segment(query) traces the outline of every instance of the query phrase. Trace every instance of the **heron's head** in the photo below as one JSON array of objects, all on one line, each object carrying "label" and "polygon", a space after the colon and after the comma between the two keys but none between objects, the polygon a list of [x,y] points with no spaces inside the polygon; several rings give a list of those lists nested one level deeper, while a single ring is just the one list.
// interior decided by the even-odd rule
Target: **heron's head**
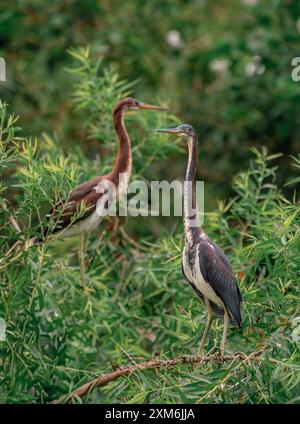
[{"label": "heron's head", "polygon": [[162,133],[173,134],[182,137],[191,138],[189,137],[194,137],[196,134],[194,129],[191,125],[187,124],[182,124],[174,128],[158,129],[155,131]]},{"label": "heron's head", "polygon": [[148,109],[155,110],[167,110],[166,108],[141,102],[136,99],[131,97],[127,97],[119,101],[114,110],[115,112],[121,110],[125,111],[128,110]]}]

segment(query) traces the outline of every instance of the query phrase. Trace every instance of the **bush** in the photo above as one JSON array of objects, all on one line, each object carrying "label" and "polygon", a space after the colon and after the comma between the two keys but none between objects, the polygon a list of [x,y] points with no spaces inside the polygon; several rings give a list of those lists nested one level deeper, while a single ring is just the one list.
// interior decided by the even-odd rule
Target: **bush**
[{"label": "bush", "polygon": [[[2,172],[0,228],[1,234],[1,316],[6,322],[6,342],[0,342],[1,356],[1,381],[0,394],[2,402],[51,402],[92,379],[119,366],[143,361],[157,355],[162,359],[195,352],[205,324],[206,312],[183,278],[181,271],[182,226],[179,218],[173,218],[169,230],[159,231],[165,221],[130,218],[125,230],[123,221],[114,227],[110,219],[102,223],[101,228],[88,242],[86,257],[88,264],[87,274],[92,292],[88,298],[81,287],[76,253],[78,240],[55,241],[21,251],[19,246],[37,231],[49,206],[68,193],[79,181],[107,171],[112,163],[110,152],[115,151],[115,137],[112,130],[110,111],[116,99],[132,88],[132,84],[119,80],[114,72],[90,60],[87,49],[71,51],[79,62],[71,69],[79,79],[74,91],[76,103],[89,114],[88,133],[108,149],[92,159],[87,158],[79,146],[69,146],[67,156],[58,138],[45,134],[37,140],[22,136],[15,115],[10,115],[6,104],[1,102],[1,168]],[[180,365],[173,368],[140,371],[126,378],[119,379],[85,397],[84,402],[111,402],[262,403],[298,402],[300,374],[299,359],[299,208],[296,192],[292,202],[286,198],[276,184],[276,168],[270,164],[276,157],[264,149],[252,149],[253,158],[248,170],[237,174],[233,182],[234,197],[227,203],[220,202],[217,209],[205,216],[205,229],[225,250],[239,279],[244,299],[242,330],[230,330],[227,348],[229,352],[241,351],[248,355],[263,350],[256,360],[238,358],[222,364],[208,362],[200,366]],[[157,176],[155,166],[180,148],[174,143],[167,143],[153,133],[153,129],[177,118],[153,113],[138,114],[127,120],[134,147],[134,175]],[[207,350],[219,344],[221,323],[216,320],[208,341]],[[300,165],[299,157],[293,160],[297,170]],[[80,397],[72,397],[73,402],[81,402]],[[289,181],[292,186],[299,181]]]}]

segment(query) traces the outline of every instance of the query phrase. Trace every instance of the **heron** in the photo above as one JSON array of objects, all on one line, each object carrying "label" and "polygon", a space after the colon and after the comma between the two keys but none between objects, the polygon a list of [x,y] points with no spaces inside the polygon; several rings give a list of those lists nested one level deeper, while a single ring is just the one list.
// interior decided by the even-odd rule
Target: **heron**
[{"label": "heron", "polygon": [[[80,273],[81,281],[86,292],[87,290],[85,272],[84,251],[85,239],[86,235],[97,228],[103,216],[97,207],[98,203],[105,192],[104,188],[111,184],[116,188],[115,193],[126,192],[127,190],[132,168],[132,157],[131,142],[124,123],[124,116],[127,110],[166,110],[166,108],[145,103],[131,97],[126,97],[118,102],[112,111],[114,128],[118,138],[118,152],[113,166],[111,172],[105,175],[95,177],[79,185],[73,189],[66,200],[62,200],[46,215],[47,225],[41,229],[41,236],[30,238],[30,246],[34,243],[44,241],[47,237],[55,235],[60,238],[67,238],[75,236],[80,236],[79,251]],[[120,175],[123,175],[123,183],[121,187]]]},{"label": "heron", "polygon": [[200,342],[199,350],[199,354],[202,354],[206,339],[211,326],[214,314],[222,318],[224,322],[223,333],[219,350],[221,355],[224,355],[227,334],[229,323],[240,328],[242,323],[241,308],[242,296],[236,279],[230,264],[226,256],[222,250],[205,232],[199,222],[196,207],[195,179],[197,170],[198,160],[198,142],[195,130],[191,125],[183,124],[174,128],[158,129],[158,133],[163,133],[172,134],[186,139],[188,146],[188,159],[185,177],[184,188],[184,234],[185,238],[182,256],[182,270],[183,274],[207,309],[207,320],[203,335]]}]

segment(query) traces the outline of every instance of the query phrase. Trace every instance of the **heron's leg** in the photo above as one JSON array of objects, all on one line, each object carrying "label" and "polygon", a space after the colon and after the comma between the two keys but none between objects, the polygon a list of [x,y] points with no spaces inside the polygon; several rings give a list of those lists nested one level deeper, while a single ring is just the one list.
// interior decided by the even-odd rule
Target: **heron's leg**
[{"label": "heron's leg", "polygon": [[224,315],[224,327],[222,339],[220,347],[220,352],[223,357],[224,354],[226,341],[227,337],[227,333],[229,321],[229,315],[226,309],[225,308]]},{"label": "heron's leg", "polygon": [[204,297],[207,310],[208,315],[207,318],[206,326],[200,343],[199,350],[199,354],[202,354],[203,352],[204,345],[210,328],[212,321],[212,312],[209,300],[206,297],[205,299]]},{"label": "heron's leg", "polygon": [[84,254],[85,244],[85,238],[84,233],[81,233],[80,236],[79,253],[80,271],[80,277],[85,292],[87,288],[85,270]]}]

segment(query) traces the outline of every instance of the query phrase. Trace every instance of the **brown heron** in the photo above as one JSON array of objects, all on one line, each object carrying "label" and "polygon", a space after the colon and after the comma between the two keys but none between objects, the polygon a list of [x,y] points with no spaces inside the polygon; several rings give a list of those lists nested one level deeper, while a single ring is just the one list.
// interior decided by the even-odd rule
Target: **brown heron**
[{"label": "brown heron", "polygon": [[183,124],[174,128],[156,130],[161,133],[167,133],[186,138],[188,146],[188,160],[185,179],[184,202],[184,224],[185,244],[182,256],[182,270],[185,277],[206,307],[208,315],[205,329],[200,344],[199,352],[202,353],[205,341],[212,323],[213,313],[223,318],[224,322],[224,328],[220,348],[220,352],[223,357],[226,342],[228,325],[230,323],[240,328],[242,320],[240,306],[242,298],[237,282],[227,258],[219,246],[211,240],[200,225],[197,216],[196,208],[195,177],[197,169],[198,159],[198,143],[196,134],[194,129],[191,125]]},{"label": "brown heron", "polygon": [[[80,273],[82,282],[86,290],[84,255],[84,247],[85,235],[97,228],[102,217],[97,207],[99,201],[103,195],[105,187],[110,183],[116,188],[116,193],[122,189],[126,192],[131,173],[132,163],[132,156],[130,139],[124,124],[124,115],[127,110],[142,110],[146,109],[161,110],[167,110],[164,108],[144,103],[130,97],[119,100],[113,111],[113,118],[114,128],[118,138],[118,153],[113,167],[110,173],[106,175],[96,177],[77,186],[70,194],[68,199],[59,202],[47,216],[47,226],[41,230],[41,236],[30,239],[30,244],[42,241],[46,238],[55,234],[59,237],[65,238],[75,236],[80,236],[79,256],[80,264]],[[125,183],[120,189],[120,174],[125,178]]]}]

